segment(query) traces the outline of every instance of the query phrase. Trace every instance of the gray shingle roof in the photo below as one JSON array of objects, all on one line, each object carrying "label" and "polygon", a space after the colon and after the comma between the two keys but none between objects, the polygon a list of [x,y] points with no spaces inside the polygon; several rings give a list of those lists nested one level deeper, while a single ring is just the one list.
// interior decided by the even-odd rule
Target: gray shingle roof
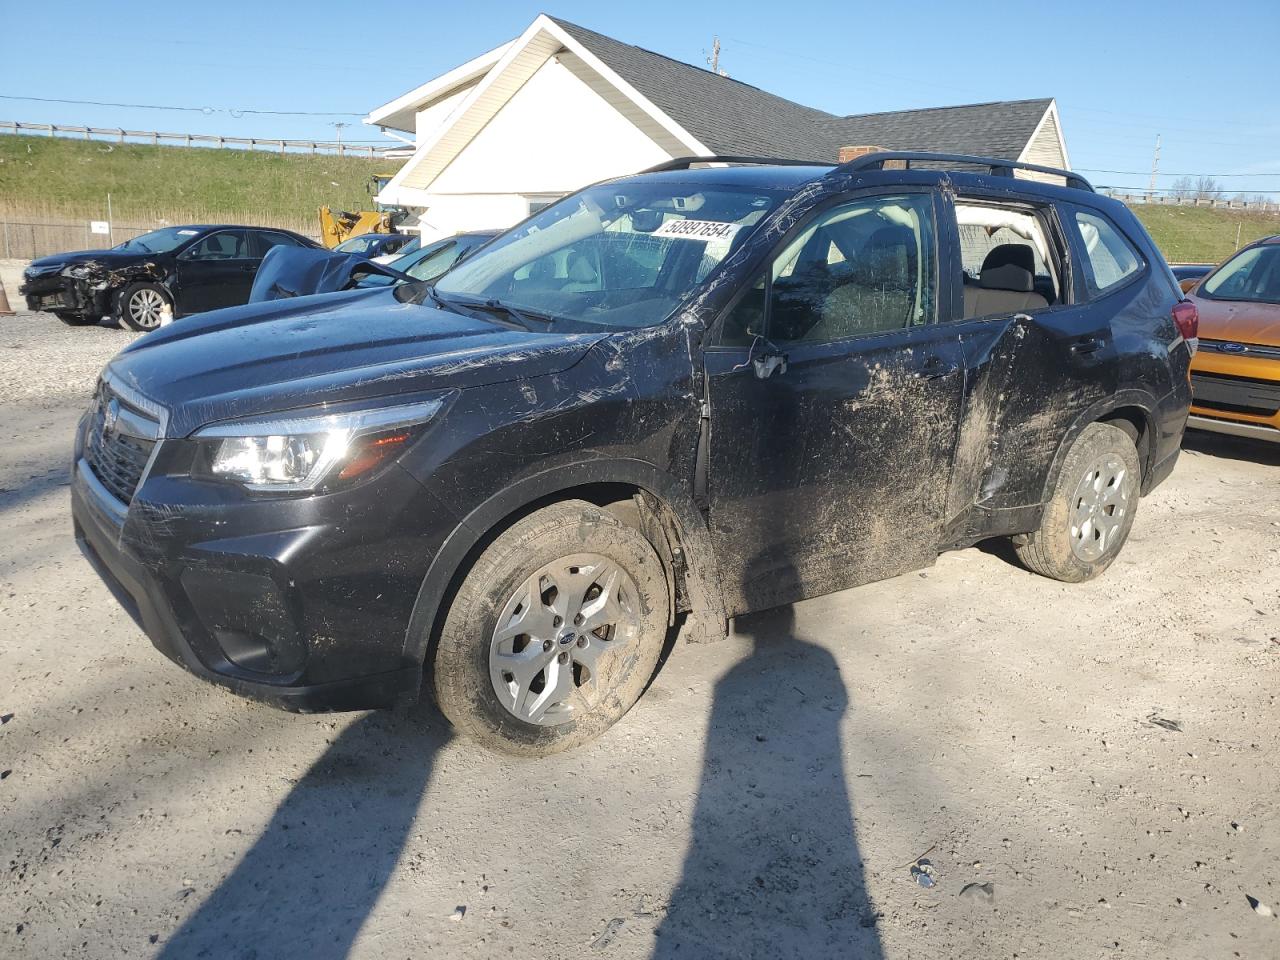
[{"label": "gray shingle roof", "polygon": [[554,17],[556,23],[659,108],[717,154],[834,161],[841,145],[870,145],[903,150],[929,150],[1017,159],[1052,101],[1048,98],[957,106],[840,117],[790,101],[741,82],[614,39]]}]

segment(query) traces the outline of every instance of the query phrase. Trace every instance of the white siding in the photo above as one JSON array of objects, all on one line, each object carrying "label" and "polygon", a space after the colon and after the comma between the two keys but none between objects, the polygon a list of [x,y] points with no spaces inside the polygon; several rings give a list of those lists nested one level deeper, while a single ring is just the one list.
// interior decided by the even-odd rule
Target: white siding
[{"label": "white siding", "polygon": [[455,89],[448,94],[423,106],[415,115],[415,140],[420,144],[436,133],[447,118],[479,81],[477,80]]},{"label": "white siding", "polygon": [[1028,145],[1023,155],[1026,162],[1060,168],[1065,167],[1066,159],[1063,155],[1056,116],[1051,111],[1046,116],[1038,131]]},{"label": "white siding", "polygon": [[502,107],[430,184],[430,194],[479,193],[564,193],[603,178],[637,171],[670,158],[668,154],[560,61],[572,55],[562,54],[547,61]]},{"label": "white siding", "polygon": [[570,193],[593,181],[634,172],[669,159],[670,155],[580,77],[584,72],[579,64],[565,65],[572,54],[562,53],[544,62],[432,181],[427,190],[412,190],[414,205],[427,207],[421,222],[424,240],[465,230],[509,227],[527,216],[529,200]]}]

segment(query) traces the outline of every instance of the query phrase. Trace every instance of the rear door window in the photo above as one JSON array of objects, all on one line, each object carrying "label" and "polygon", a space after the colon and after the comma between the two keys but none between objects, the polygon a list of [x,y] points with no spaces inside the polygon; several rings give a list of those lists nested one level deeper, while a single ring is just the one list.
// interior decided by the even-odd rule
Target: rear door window
[{"label": "rear door window", "polygon": [[1016,206],[975,199],[957,198],[955,205],[963,289],[963,320],[1031,312],[1048,308],[1063,302],[1060,257],[1045,228],[1043,209],[1021,204]]},{"label": "rear door window", "polygon": [[1110,220],[1096,211],[1075,210],[1074,221],[1084,255],[1083,272],[1086,287],[1091,297],[1099,296],[1119,286],[1142,269],[1143,263],[1141,255]]}]

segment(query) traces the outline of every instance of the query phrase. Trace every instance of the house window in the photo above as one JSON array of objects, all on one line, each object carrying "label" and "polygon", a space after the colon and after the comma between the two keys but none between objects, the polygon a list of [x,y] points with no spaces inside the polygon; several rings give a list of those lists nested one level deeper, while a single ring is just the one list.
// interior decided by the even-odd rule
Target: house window
[{"label": "house window", "polygon": [[526,196],[527,210],[528,215],[532,215],[550,206],[559,200],[563,195],[558,194],[556,195],[538,195]]}]

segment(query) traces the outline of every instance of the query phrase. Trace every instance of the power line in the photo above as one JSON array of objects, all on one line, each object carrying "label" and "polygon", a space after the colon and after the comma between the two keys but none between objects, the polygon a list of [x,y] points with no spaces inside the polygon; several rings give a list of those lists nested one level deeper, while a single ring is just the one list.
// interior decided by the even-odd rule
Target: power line
[{"label": "power line", "polygon": [[[1268,177],[1280,179],[1280,172],[1268,173],[1217,173],[1213,174],[1191,173],[1179,173],[1161,172],[1161,177],[1179,177],[1183,176],[1196,177],[1204,176],[1217,178],[1254,177]],[[1121,170],[1081,167],[1075,169],[1086,172],[1125,175],[1144,176],[1148,174],[1143,171]]]},{"label": "power line", "polygon": [[300,116],[331,116],[362,117],[367,115],[363,112],[286,111],[276,110],[224,108],[221,107],[173,106],[147,104],[123,103],[68,99],[6,95],[0,94],[0,99],[76,105],[84,105],[136,109],[194,112],[210,115],[214,113],[227,113],[234,117],[247,115]]}]

